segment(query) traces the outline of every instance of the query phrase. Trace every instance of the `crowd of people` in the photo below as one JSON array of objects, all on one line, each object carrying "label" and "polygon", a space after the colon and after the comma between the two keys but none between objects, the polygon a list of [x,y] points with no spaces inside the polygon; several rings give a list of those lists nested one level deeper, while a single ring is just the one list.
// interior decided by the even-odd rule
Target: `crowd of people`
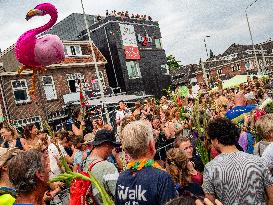
[{"label": "crowd of people", "polygon": [[107,9],[106,11],[106,16],[114,16],[124,18],[128,18],[140,20],[147,20],[152,21],[152,18],[150,16],[137,14],[132,14],[130,15],[128,11],[124,11],[118,12],[115,10],[114,10],[110,12]]},{"label": "crowd of people", "polygon": [[129,109],[123,101],[119,102],[115,118],[115,125],[106,123],[103,117],[98,117],[86,122],[81,108],[75,110],[71,120],[71,125],[53,133],[50,127],[41,128],[34,124],[24,127],[20,134],[15,127],[3,122],[1,127],[0,170],[0,202],[8,204],[103,204],[103,194],[99,188],[91,184],[73,182],[69,185],[64,181],[48,183],[65,171],[64,162],[76,173],[91,173],[102,185],[113,204],[122,205],[164,205],[221,204],[228,205],[245,204],[258,205],[273,204],[273,123],[272,78],[266,79],[259,79],[254,77],[236,87],[223,89],[221,83],[216,90],[209,89],[206,85],[202,85],[198,95],[195,95],[190,86],[186,96],[180,94],[179,89],[159,99],[150,98],[142,101],[135,102],[135,106]]}]

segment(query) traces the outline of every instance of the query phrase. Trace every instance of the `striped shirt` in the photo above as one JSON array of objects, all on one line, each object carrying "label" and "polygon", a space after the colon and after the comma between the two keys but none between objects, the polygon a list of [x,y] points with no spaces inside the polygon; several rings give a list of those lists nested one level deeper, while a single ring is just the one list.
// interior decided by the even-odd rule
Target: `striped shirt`
[{"label": "striped shirt", "polygon": [[214,194],[223,204],[228,205],[266,205],[266,197],[265,188],[273,185],[273,178],[268,169],[263,163],[260,157],[259,157],[242,152],[233,152],[235,153],[221,154],[219,155],[205,166],[203,188],[204,192],[210,194]]}]

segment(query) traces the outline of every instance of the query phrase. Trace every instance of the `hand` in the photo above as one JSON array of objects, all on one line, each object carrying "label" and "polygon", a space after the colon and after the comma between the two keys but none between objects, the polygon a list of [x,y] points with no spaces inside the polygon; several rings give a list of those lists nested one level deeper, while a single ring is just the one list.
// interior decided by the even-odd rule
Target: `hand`
[{"label": "hand", "polygon": [[83,160],[87,159],[88,155],[86,151],[84,153],[83,151],[82,160]]},{"label": "hand", "polygon": [[248,123],[250,120],[250,115],[246,114],[245,113],[244,118],[245,123]]},{"label": "hand", "polygon": [[119,154],[116,150],[115,147],[112,151],[112,156],[113,154],[114,158],[117,158]]},{"label": "hand", "polygon": [[52,194],[48,191],[44,193],[43,200],[43,201],[47,202],[45,201],[51,201],[53,198]]},{"label": "hand", "polygon": [[154,136],[157,137],[159,136],[160,132],[160,130],[154,129],[153,130]]},{"label": "hand", "polygon": [[190,160],[187,164],[187,167],[189,171],[195,170],[194,165],[195,164],[191,161]]},{"label": "hand", "polygon": [[65,183],[61,182],[54,182],[54,186],[62,188],[65,186]]},{"label": "hand", "polygon": [[205,198],[204,201],[204,203],[201,202],[201,200],[197,199],[195,202],[196,205],[215,205],[213,204],[219,205],[223,205],[220,201],[216,199],[215,202],[216,203],[212,203],[209,199]]}]

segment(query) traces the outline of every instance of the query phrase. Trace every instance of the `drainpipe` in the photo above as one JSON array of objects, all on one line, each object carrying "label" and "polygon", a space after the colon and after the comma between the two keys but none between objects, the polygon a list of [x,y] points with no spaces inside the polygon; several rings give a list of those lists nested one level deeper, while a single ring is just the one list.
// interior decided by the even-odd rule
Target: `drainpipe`
[{"label": "drainpipe", "polygon": [[7,120],[9,121],[9,115],[6,104],[5,97],[3,91],[3,76],[1,76],[0,80],[1,80],[0,84],[1,94],[3,102],[5,112]]}]

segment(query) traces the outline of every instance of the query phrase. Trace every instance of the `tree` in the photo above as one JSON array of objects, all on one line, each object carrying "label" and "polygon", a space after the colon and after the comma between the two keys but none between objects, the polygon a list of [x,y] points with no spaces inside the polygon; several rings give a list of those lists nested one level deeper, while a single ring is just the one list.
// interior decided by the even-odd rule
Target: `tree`
[{"label": "tree", "polygon": [[176,60],[174,56],[172,55],[168,55],[167,58],[167,64],[169,68],[169,70],[174,70],[179,69],[181,65],[180,66],[181,61]]}]

